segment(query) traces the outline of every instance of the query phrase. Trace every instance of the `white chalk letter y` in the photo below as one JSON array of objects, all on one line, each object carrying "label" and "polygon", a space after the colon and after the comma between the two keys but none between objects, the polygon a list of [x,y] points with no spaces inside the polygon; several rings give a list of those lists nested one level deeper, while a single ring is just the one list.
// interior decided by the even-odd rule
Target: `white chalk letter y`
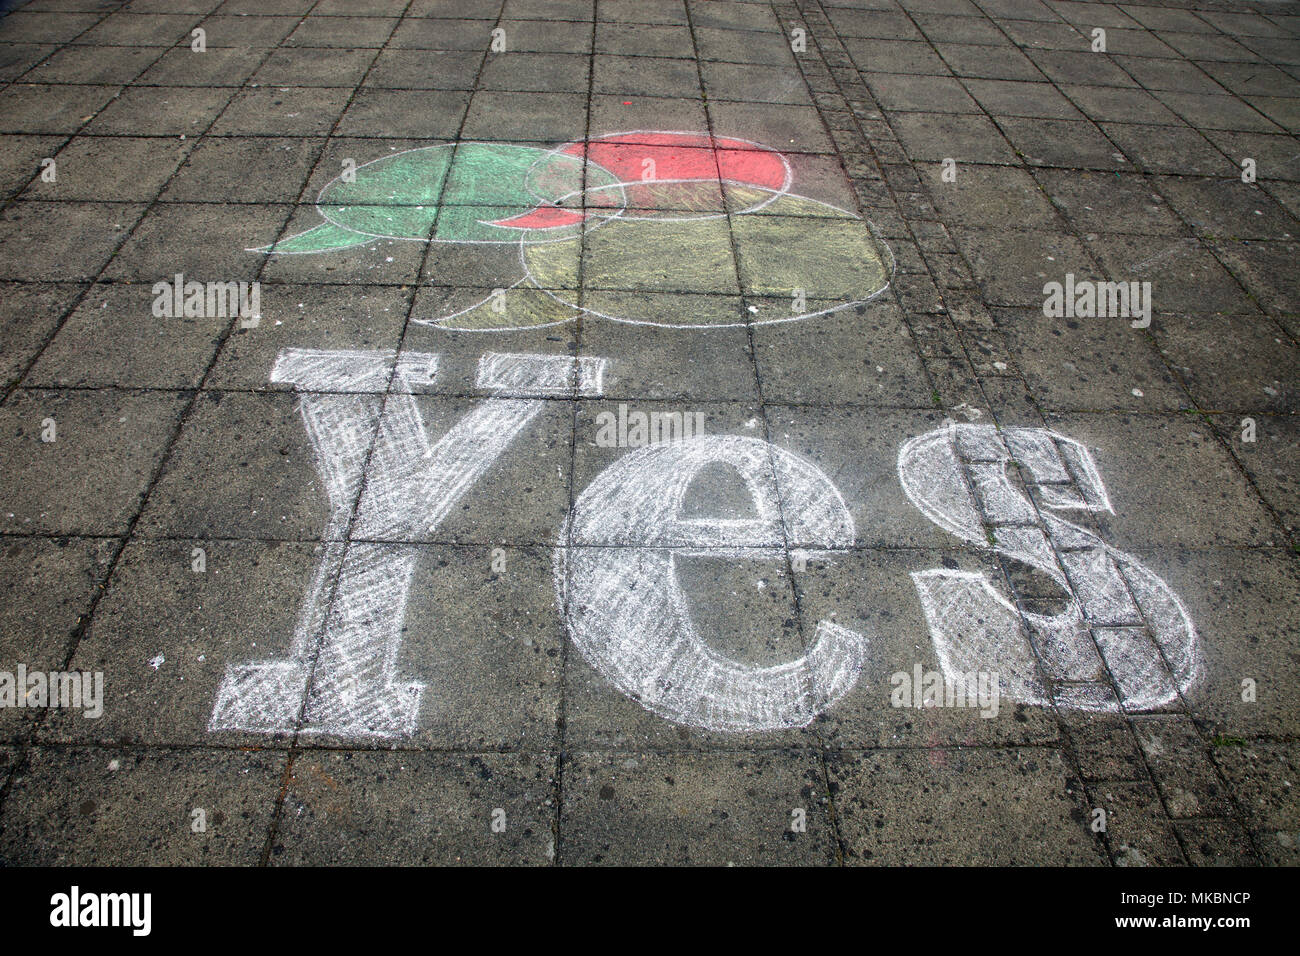
[{"label": "white chalk letter y", "polygon": [[[412,733],[416,725],[424,685],[399,677],[396,665],[409,589],[418,554],[407,542],[436,528],[445,516],[552,397],[599,393],[604,359],[488,353],[479,363],[478,386],[501,395],[480,403],[438,441],[430,442],[413,393],[416,382],[430,382],[437,369],[437,355],[371,352],[288,349],[279,355],[270,380],[291,383],[301,392],[300,408],[331,506],[323,554],[301,610],[289,658],[229,666],[220,689],[208,729],[331,734],[344,737],[390,737]],[[355,521],[351,512],[360,493]]]}]

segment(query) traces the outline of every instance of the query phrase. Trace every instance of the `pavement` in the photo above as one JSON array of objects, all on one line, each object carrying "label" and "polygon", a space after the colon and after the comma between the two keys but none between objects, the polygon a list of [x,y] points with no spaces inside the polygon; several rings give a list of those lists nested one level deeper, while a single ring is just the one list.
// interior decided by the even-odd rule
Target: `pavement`
[{"label": "pavement", "polygon": [[[483,0],[30,0],[0,20],[0,862],[18,864],[851,864],[1294,865],[1300,862],[1300,362],[1300,8],[1293,2],[1002,0]],[[258,304],[234,315],[207,283],[242,283]],[[693,438],[648,443],[639,425],[699,425]],[[994,695],[960,707],[963,678]],[[899,696],[934,675],[941,692]]]}]

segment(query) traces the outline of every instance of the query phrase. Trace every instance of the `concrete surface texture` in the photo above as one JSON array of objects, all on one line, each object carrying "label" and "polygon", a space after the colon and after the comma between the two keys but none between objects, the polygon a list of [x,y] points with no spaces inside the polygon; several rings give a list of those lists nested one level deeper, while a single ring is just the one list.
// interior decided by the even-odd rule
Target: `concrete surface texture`
[{"label": "concrete surface texture", "polygon": [[1300,863],[1300,391],[1300,6],[1284,0],[793,0],[29,0],[0,17],[0,856],[5,864],[968,864],[1195,865]]}]

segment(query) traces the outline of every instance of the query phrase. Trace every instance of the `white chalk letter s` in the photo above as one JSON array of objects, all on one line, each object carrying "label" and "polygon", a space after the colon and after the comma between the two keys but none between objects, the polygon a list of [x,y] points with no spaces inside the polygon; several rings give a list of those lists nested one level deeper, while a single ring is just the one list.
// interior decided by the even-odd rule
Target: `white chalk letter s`
[{"label": "white chalk letter s", "polygon": [[[662,717],[681,724],[717,731],[762,731],[806,725],[855,686],[864,658],[866,638],[825,620],[819,623],[813,642],[801,658],[774,666],[755,666],[725,658],[711,649],[698,633],[676,575],[677,556],[784,559],[785,549],[825,550],[850,547],[855,536],[851,517],[834,484],[814,466],[762,440],[738,436],[701,436],[677,443],[652,445],[622,457],[599,475],[577,500],[555,554],[557,593],[571,639],[589,662],[618,689]],[[753,506],[753,519],[683,517],[683,504],[693,479],[712,464],[733,468],[743,481]]]},{"label": "white chalk letter s", "polygon": [[[912,574],[943,671],[954,680],[972,672],[997,671],[1002,694],[1014,700],[1092,710],[1145,710],[1167,705],[1198,678],[1201,666],[1196,631],[1181,602],[1168,586],[1134,557],[1109,546],[1092,532],[1058,516],[1058,511],[1113,512],[1094,460],[1084,445],[1045,429],[962,424],[936,430],[906,442],[899,453],[898,474],[907,496],[931,521],[960,538],[995,551],[1049,577],[1066,594],[1067,606],[1058,614],[1021,613],[980,573],[936,569]],[[1007,466],[1014,461],[1038,505],[1009,479]],[[1118,703],[1105,675],[1108,670],[1121,694]]]}]

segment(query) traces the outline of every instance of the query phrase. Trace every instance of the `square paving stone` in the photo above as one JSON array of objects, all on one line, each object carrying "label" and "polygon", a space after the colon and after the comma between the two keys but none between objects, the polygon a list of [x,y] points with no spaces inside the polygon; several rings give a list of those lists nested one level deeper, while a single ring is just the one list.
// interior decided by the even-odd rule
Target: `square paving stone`
[{"label": "square paving stone", "polygon": [[1010,48],[1000,51],[996,57],[990,57],[987,47],[979,44],[955,43],[941,43],[934,46],[956,75],[992,79],[1033,81],[1039,79],[1040,72],[1033,62],[1015,48]]},{"label": "square paving stone", "polygon": [[893,117],[892,122],[905,149],[914,161],[937,161],[951,157],[959,163],[1015,163],[1015,155],[989,119],[978,115],[948,115],[937,113],[909,113]]},{"label": "square paving stone", "polygon": [[[216,203],[155,204],[139,223],[103,271],[103,279],[145,282],[172,281],[177,273],[196,281],[251,281],[257,278],[265,256],[254,251],[255,247],[272,242],[290,213],[291,207],[268,205],[224,205]],[[106,211],[117,213],[111,225],[116,226],[130,207],[115,206]]]},{"label": "square paving stone", "polygon": [[693,56],[711,61],[758,64],[788,68],[794,64],[794,56],[785,37],[780,35],[704,27],[692,31],[695,42],[694,52],[689,45],[675,55],[688,57]]},{"label": "square paving stone", "polygon": [[803,75],[794,70],[779,70],[763,71],[756,76],[754,70],[743,64],[703,63],[700,68],[703,75],[705,88],[710,98],[714,100],[735,100],[778,104],[811,105],[811,101]]},{"label": "square paving stone", "polygon": [[0,286],[0,379],[6,387],[14,383],[37,356],[67,310],[87,286],[71,283],[6,283]]},{"label": "square paving stone", "polygon": [[358,92],[339,121],[336,132],[343,136],[405,137],[442,139],[454,137],[464,120],[468,94],[453,94],[423,90],[406,90],[364,89]]},{"label": "square paving stone", "polygon": [[562,143],[581,138],[586,131],[586,97],[575,93],[516,93],[484,90],[473,95],[461,134],[464,138],[508,141],[529,140]]},{"label": "square paving stone", "polygon": [[1176,828],[1191,865],[1199,867],[1231,867],[1259,865],[1259,861],[1246,833],[1239,824],[1231,821],[1191,821],[1177,824]]},{"label": "square paving stone", "polygon": [[[62,670],[77,631],[89,613],[98,588],[102,587],[117,542],[110,539],[9,537],[0,543],[0,592],[5,596],[0,611],[3,637],[0,654],[4,669],[12,675],[21,663],[30,672],[48,672]],[[41,709],[7,706],[0,714],[0,734],[7,739],[15,738]],[[87,720],[78,711],[78,719]]]},{"label": "square paving stone", "polygon": [[255,15],[255,11],[237,11],[227,6],[220,12],[204,19],[203,26],[207,32],[209,49],[215,47],[246,48],[274,48],[296,28],[300,20],[299,15]]},{"label": "square paving stone", "polygon": [[1217,258],[1227,266],[1255,300],[1274,315],[1290,316],[1300,312],[1300,283],[1295,270],[1288,269],[1285,263],[1294,261],[1300,244],[1281,241],[1254,242],[1248,241],[1221,241],[1210,244]]},{"label": "square paving stone", "polygon": [[144,205],[71,202],[20,201],[9,205],[0,215],[0,279],[72,280],[93,278],[100,273],[144,211]]},{"label": "square paving stone", "polygon": [[172,14],[121,12],[111,14],[87,31],[77,36],[73,42],[81,44],[119,46],[141,45],[169,47],[188,35],[191,28],[201,21],[199,16],[182,13]]},{"label": "square paving stone", "polygon": [[[805,570],[794,573],[805,635],[812,637],[822,621],[846,628],[866,638],[864,662],[854,687],[812,724],[831,750],[850,750],[863,747],[923,748],[952,745],[975,746],[1054,743],[1061,735],[1054,715],[1046,708],[991,693],[992,673],[1005,672],[1005,662],[992,659],[983,662],[985,697],[954,698],[952,707],[942,698],[939,706],[930,706],[914,682],[918,666],[922,676],[942,671],[912,575],[943,569],[983,575],[998,592],[1015,601],[991,558],[949,536],[942,549],[895,547],[809,555]],[[890,501],[886,521],[875,520],[865,538],[874,537],[878,524],[902,524]],[[901,541],[915,540],[918,535],[902,535]]]},{"label": "square paving stone", "polygon": [[721,136],[738,136],[758,142],[775,149],[814,153],[829,153],[833,150],[816,110],[810,107],[790,105],[710,102],[708,110],[715,134]]},{"label": "square paving stone", "polygon": [[394,18],[351,16],[345,19],[307,16],[282,43],[286,47],[317,48],[364,48],[377,49],[384,46],[399,21]]},{"label": "square paving stone", "polygon": [[[416,860],[425,865],[549,865],[555,856],[553,793],[554,758],[546,755],[307,751],[296,757],[270,859],[274,865],[396,865]],[[494,821],[505,830],[493,830]]]},{"label": "square paving stone", "polygon": [[192,149],[192,142],[148,137],[79,136],[64,145],[55,156],[57,180],[51,184],[36,178],[24,193],[27,198],[150,202],[154,199]]},{"label": "square paving stone", "polygon": [[1127,232],[1145,234],[1172,234],[1185,235],[1187,230],[1166,200],[1147,178],[1133,175],[1116,175],[1097,172],[1042,170],[1035,177],[1061,211],[1083,232]]},{"label": "square paving stone", "polygon": [[41,161],[51,158],[68,142],[64,136],[0,135],[0,194],[7,196],[15,194],[28,187],[44,168]]},{"label": "square paving stone", "polygon": [[266,59],[267,50],[252,48],[227,48],[212,46],[202,54],[197,54],[187,47],[168,51],[156,59],[140,78],[138,82],[163,86],[224,87],[237,87],[242,85]]},{"label": "square paving stone", "polygon": [[1185,857],[1172,825],[1167,822],[1158,794],[1149,783],[1108,783],[1093,787],[1092,798],[1106,813],[1106,834],[1116,866],[1128,867],[1185,866]]},{"label": "square paving stone", "polygon": [[[701,91],[700,68],[691,60],[673,57],[623,56],[598,53],[594,58],[592,90],[599,94],[677,97],[698,97]],[[709,90],[711,95],[721,98],[744,98],[740,97],[721,97],[720,93],[731,88],[728,73],[718,73],[717,84],[723,88],[717,91]],[[707,67],[712,66],[722,71],[724,64],[709,64],[704,66],[706,78],[710,76]]]},{"label": "square paving stone", "polygon": [[322,146],[320,139],[285,139],[270,137],[211,137],[203,140],[187,158],[184,165],[168,184],[162,195],[163,201],[243,203],[290,203],[298,201]]},{"label": "square paving stone", "polygon": [[1199,128],[1250,131],[1265,133],[1280,133],[1282,128],[1248,104],[1234,97],[1170,91],[1161,91],[1156,96],[1187,122]]},{"label": "square paving stone", "polygon": [[1162,353],[1183,378],[1198,404],[1204,409],[1294,413],[1300,405],[1292,377],[1300,356],[1280,328],[1262,316],[1233,316],[1189,314],[1162,316],[1154,334]]},{"label": "square paving stone", "polygon": [[[281,229],[288,206],[277,209],[281,219],[275,223],[266,215],[240,227],[240,237],[228,240],[229,255],[241,257],[240,267],[255,272],[261,267],[261,277],[269,282],[300,284],[380,285],[407,286],[416,283],[428,245],[424,240],[403,238],[375,239],[362,245],[307,254],[267,254],[261,251],[266,246],[314,229],[326,221],[316,206],[294,206],[292,215]],[[257,208],[249,207],[240,211],[246,216]]]},{"label": "square paving stone", "polygon": [[1150,172],[1163,172],[1193,175],[1239,175],[1239,170],[1197,130],[1176,126],[1153,126],[1105,122],[1101,127],[1107,136],[1140,168]]},{"label": "square paving stone", "polygon": [[[0,51],[0,76],[7,82],[13,81],[39,65],[57,51],[57,47],[50,44],[24,43],[8,43]],[[103,69],[98,64],[90,68],[96,70]]]},{"label": "square paving stone", "polygon": [[[1143,559],[1180,597],[1197,629],[1204,664],[1201,677],[1184,696],[1205,723],[1206,733],[1222,742],[1234,739],[1289,735],[1295,730],[1297,664],[1286,650],[1298,616],[1295,586],[1297,571],[1292,553],[1262,549],[1250,553],[1221,549],[1143,555]],[[1246,680],[1254,681],[1255,701],[1246,700]]]},{"label": "square paving stone", "polygon": [[1057,751],[1041,748],[1010,750],[953,748],[916,751],[873,751],[835,756],[830,762],[831,792],[845,843],[846,863],[859,864],[1099,865],[1105,861],[1087,828],[1081,791],[1070,781],[1067,767]]},{"label": "square paving stone", "polygon": [[440,89],[451,90],[467,90],[471,89],[483,58],[481,53],[465,51],[440,51],[393,49],[389,48],[381,52],[366,76],[364,86],[368,88],[386,88],[410,90]]},{"label": "square paving stone", "polygon": [[[0,838],[0,857],[16,865],[137,865],[256,865],[264,848],[284,770],[285,755],[272,751],[164,750],[141,751],[87,748],[38,748],[29,754],[29,764],[7,798]],[[203,832],[195,832],[197,810],[202,811]]]},{"label": "square paving stone", "polygon": [[[284,658],[289,652],[300,607],[310,588],[320,546],[302,543],[194,539],[130,543],[120,558],[91,626],[77,647],[71,670],[103,673],[103,715],[93,721],[72,710],[53,712],[40,730],[41,739],[51,742],[135,742],[150,746],[177,744],[257,746],[286,742],[287,737],[240,731],[209,732],[209,723],[226,667],[253,661]],[[196,560],[202,560],[203,571],[196,571]]]},{"label": "square paving stone", "polygon": [[1150,281],[1152,309],[1159,312],[1208,311],[1215,310],[1234,313],[1252,310],[1250,300],[1217,259],[1198,241],[1167,236],[1153,236],[1090,234],[1089,249],[1097,258],[1108,277],[1114,281]]},{"label": "square paving stone", "polygon": [[161,52],[156,46],[139,45],[117,48],[109,56],[101,47],[65,47],[24,75],[24,81],[35,83],[67,83],[105,85],[130,83],[159,59]]},{"label": "square paving stone", "polygon": [[[213,391],[204,393],[188,417],[140,521],[139,531],[145,537],[222,538],[251,538],[289,540],[318,540],[325,528],[328,509],[311,448],[297,406],[297,396],[289,393],[248,393]],[[363,396],[352,399],[368,407],[377,407],[377,397]]]},{"label": "square paving stone", "polygon": [[479,78],[480,88],[500,90],[550,92],[586,92],[588,84],[589,63],[587,57],[565,54],[519,53],[513,55],[488,57]]},{"label": "square paving stone", "polygon": [[748,754],[714,754],[576,753],[565,765],[563,814],[560,823],[563,863],[577,865],[822,865],[834,862],[837,847],[834,827],[826,808],[826,788],[819,759],[805,752],[780,751]]},{"label": "square paving stone", "polygon": [[160,318],[151,314],[155,297],[148,284],[111,284],[92,287],[72,315],[68,317],[23,382],[28,387],[63,387],[192,388],[198,385],[214,354],[228,320],[212,318]]},{"label": "square paving stone", "polygon": [[1037,401],[1043,408],[1056,411],[1136,409],[1170,411],[1191,407],[1190,401],[1143,332],[1132,328],[1124,319],[1047,318],[1037,309],[996,311],[999,327],[1005,330],[1009,346]]},{"label": "square paving stone", "polygon": [[1215,750],[1215,759],[1238,793],[1250,830],[1266,861],[1271,865],[1294,866],[1300,857],[1300,844],[1295,833],[1300,827],[1300,806],[1297,802],[1295,783],[1299,758],[1294,744],[1261,742],[1243,746],[1229,741]]},{"label": "square paving stone", "polygon": [[275,51],[259,67],[253,77],[253,82],[267,86],[309,87],[318,86],[351,88],[359,82],[375,59],[375,53],[369,49],[355,49],[335,50],[324,56],[312,49],[285,49]]},{"label": "square paving stone", "polygon": [[1050,281],[1063,282],[1066,274],[1086,275],[1093,271],[1086,249],[1075,237],[1055,231],[1004,230],[1000,232],[969,229],[956,231],[958,243],[970,262],[976,279],[982,284],[987,303],[1043,307],[1044,295],[1043,286]]},{"label": "square paving stone", "polygon": [[959,81],[951,77],[936,76],[932,77],[908,74],[874,73],[865,78],[878,103],[885,109],[891,111],[915,111],[926,110],[956,113],[979,113],[979,107]]},{"label": "square paving stone", "polygon": [[[1300,527],[1300,500],[1297,496],[1297,477],[1300,473],[1297,452],[1300,448],[1300,430],[1294,420],[1286,416],[1234,416],[1214,417],[1215,427],[1229,444],[1236,459],[1246,471],[1266,502],[1281,518],[1287,530],[1294,536]],[[1254,425],[1254,441],[1244,441],[1248,427],[1245,417],[1252,417]]]},{"label": "square paving stone", "polygon": [[351,94],[349,90],[302,87],[297,88],[277,87],[270,88],[244,89],[233,98],[211,130],[212,135],[227,136],[267,135],[282,136],[315,136],[330,133],[338,123]]},{"label": "square paving stone", "polygon": [[398,286],[312,285],[266,283],[261,286],[262,321],[254,328],[236,328],[223,348],[206,382],[211,389],[256,390],[265,389],[288,390],[291,386],[269,380],[277,357],[286,348],[341,350],[394,350],[400,342],[413,290]]},{"label": "square paving stone", "polygon": [[[116,535],[124,533],[137,510],[186,401],[183,395],[162,392],[96,391],[19,391],[12,395],[0,414],[7,472],[11,479],[0,507],[0,516],[7,532]],[[42,432],[53,435],[55,441],[42,441]],[[47,418],[54,421],[53,433],[48,430]]]},{"label": "square paving stone", "polygon": [[760,381],[766,401],[835,406],[845,404],[873,406],[924,408],[931,405],[931,390],[915,346],[897,310],[883,301],[862,307],[845,309],[795,322],[784,322],[754,327],[753,338]]},{"label": "square paving stone", "polygon": [[1095,415],[1077,413],[1049,416],[1048,424],[1055,430],[1090,447],[1116,513],[1098,517],[1111,544],[1124,550],[1177,546],[1266,545],[1277,540],[1278,530],[1265,510],[1249,492],[1236,463],[1209,430],[1195,418],[1187,415]]},{"label": "square paving stone", "polygon": [[227,106],[232,92],[227,89],[202,89],[190,87],[138,87],[128,89],[115,99],[86,126],[86,132],[98,135],[181,135],[194,136],[204,132]]},{"label": "square paving stone", "polygon": [[1081,118],[1079,112],[1052,84],[990,79],[969,79],[964,81],[967,88],[985,111],[996,116],[1023,116],[1072,120]]},{"label": "square paving stone", "polygon": [[1028,171],[1008,167],[964,165],[958,166],[954,183],[945,181],[943,166],[928,167],[923,174],[936,207],[948,221],[977,226],[995,222],[1013,223],[1022,228],[1050,228],[1058,223],[1055,212]]},{"label": "square paving stone", "polygon": [[1107,170],[1131,168],[1125,156],[1092,123],[1011,117],[999,119],[999,128],[1028,165],[1077,169],[1102,169]]},{"label": "square paving stone", "polygon": [[1148,765],[1152,772],[1170,815],[1176,819],[1207,816],[1230,817],[1234,811],[1225,786],[1208,755],[1209,746],[1187,718],[1160,715],[1135,719],[1134,726]]}]

